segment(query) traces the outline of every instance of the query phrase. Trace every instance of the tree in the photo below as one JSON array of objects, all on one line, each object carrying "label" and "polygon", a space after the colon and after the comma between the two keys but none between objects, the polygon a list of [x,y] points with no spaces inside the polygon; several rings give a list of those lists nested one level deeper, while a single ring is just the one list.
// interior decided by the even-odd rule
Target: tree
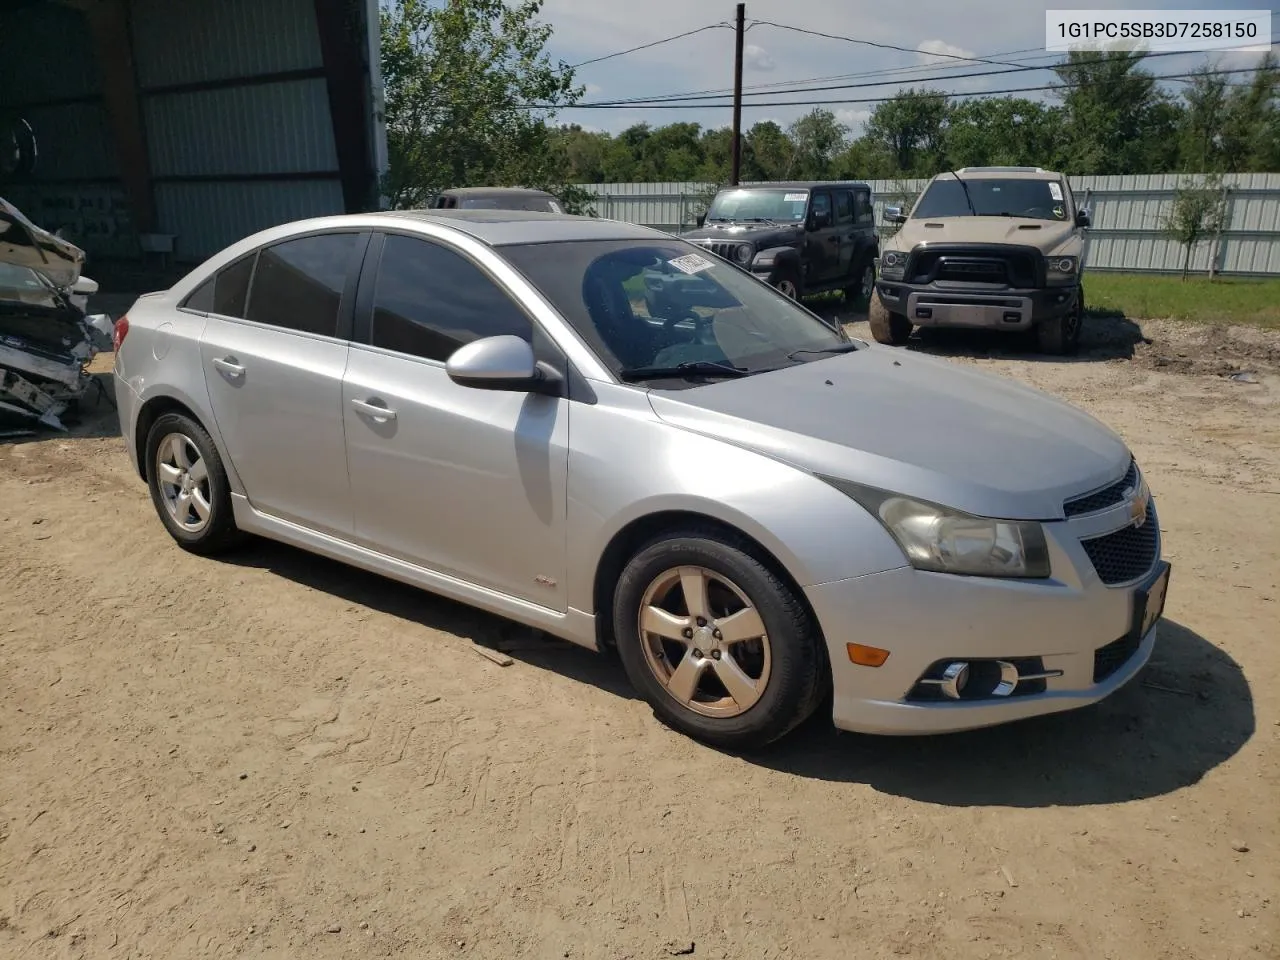
[{"label": "tree", "polygon": [[788,176],[800,179],[824,179],[830,176],[830,170],[835,156],[844,146],[849,132],[847,127],[840,123],[832,111],[816,108],[792,124],[788,133],[794,145],[793,161]]},{"label": "tree", "polygon": [[[385,87],[389,170],[383,189],[395,208],[422,206],[440,189],[471,185],[521,185],[561,192],[562,174],[546,120],[562,107],[578,102],[583,93],[566,63],[553,63],[544,51],[552,29],[536,19],[542,0],[450,0],[434,6],[423,0],[389,0],[381,9],[381,66]],[[547,105],[533,110],[527,104]]]},{"label": "tree", "polygon": [[1274,55],[1268,51],[1249,83],[1232,90],[1226,102],[1221,131],[1225,168],[1232,172],[1257,171],[1272,171],[1280,168],[1280,106],[1276,103],[1280,90],[1280,68]]},{"label": "tree", "polygon": [[1210,67],[1205,67],[1193,75],[1183,93],[1186,104],[1180,135],[1180,163],[1184,171],[1209,172],[1221,169],[1223,161],[1223,126],[1227,102],[1227,77],[1212,74]]},{"label": "tree", "polygon": [[[953,167],[992,165],[1055,166],[1062,146],[1062,109],[1024,98],[1001,97],[968,100],[953,104],[949,110],[944,137],[944,154]],[[935,168],[920,171],[930,175],[939,171]]]},{"label": "tree", "polygon": [[947,164],[944,155],[945,131],[950,108],[946,96],[936,91],[908,89],[877,105],[867,123],[865,136],[873,143],[877,144],[893,157],[897,171],[908,176],[930,175]]},{"label": "tree", "polygon": [[743,138],[743,166],[744,180],[780,180],[788,176],[794,163],[795,145],[782,128],[774,121],[762,121],[753,125]]},{"label": "tree", "polygon": [[1205,239],[1217,233],[1224,224],[1226,211],[1222,188],[1222,179],[1220,174],[1212,174],[1205,177],[1203,183],[1199,185],[1188,179],[1180,182],[1171,208],[1165,219],[1164,226],[1168,235],[1186,250],[1182,275],[1183,282],[1187,279],[1193,252]]}]

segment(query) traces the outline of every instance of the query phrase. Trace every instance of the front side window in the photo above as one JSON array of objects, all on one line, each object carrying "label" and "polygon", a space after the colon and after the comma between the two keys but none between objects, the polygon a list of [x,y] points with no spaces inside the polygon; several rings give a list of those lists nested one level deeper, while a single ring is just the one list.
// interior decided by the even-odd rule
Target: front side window
[{"label": "front side window", "polygon": [[990,178],[959,180],[947,177],[935,181],[927,188],[911,215],[912,219],[972,216],[993,216],[1037,219],[1061,222],[1067,220],[1067,203],[1062,182],[1019,178],[1000,179]]},{"label": "front side window", "polygon": [[[502,246],[498,251],[540,290],[615,374],[625,380],[629,372],[687,364],[712,363],[737,368],[729,373],[752,374],[811,360],[853,348],[848,338],[769,286],[729,264],[707,256],[686,241],[654,239],[564,242]],[[698,384],[680,382],[680,375],[661,382],[672,388]]]},{"label": "front side window", "polygon": [[816,218],[826,216],[828,223],[831,223],[831,217],[832,207],[830,194],[826,192],[814,193],[813,200],[812,212]]},{"label": "front side window", "polygon": [[791,190],[781,189],[732,189],[717,193],[710,206],[706,218],[707,222],[759,221],[798,222],[803,220],[810,193],[804,189]]},{"label": "front side window", "polygon": [[371,344],[416,357],[443,362],[458,348],[479,338],[510,334],[532,342],[532,323],[522,310],[479,267],[460,254],[437,243],[399,235],[387,235],[376,280]]},{"label": "front side window", "polygon": [[302,332],[336,337],[339,308],[356,248],[357,233],[335,233],[308,236],[275,244],[260,250],[253,278],[246,319]]}]

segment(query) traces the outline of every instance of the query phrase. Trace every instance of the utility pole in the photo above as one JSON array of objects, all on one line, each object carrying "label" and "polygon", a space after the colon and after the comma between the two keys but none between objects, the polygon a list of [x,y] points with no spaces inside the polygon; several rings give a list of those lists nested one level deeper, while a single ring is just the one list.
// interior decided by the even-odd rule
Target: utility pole
[{"label": "utility pole", "polygon": [[745,11],[745,3],[738,3],[736,7],[736,26],[734,80],[732,166],[731,185],[738,186],[740,179],[741,157],[741,118],[742,96],[743,58]]}]

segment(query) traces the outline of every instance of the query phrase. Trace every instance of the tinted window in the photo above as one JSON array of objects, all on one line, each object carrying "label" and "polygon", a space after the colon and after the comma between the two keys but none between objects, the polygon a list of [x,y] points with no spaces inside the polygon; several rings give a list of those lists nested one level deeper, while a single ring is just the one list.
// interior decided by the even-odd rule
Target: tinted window
[{"label": "tinted window", "polygon": [[225,267],[202,285],[187,299],[186,306],[191,309],[213,313],[243,319],[249,283],[252,276],[256,254],[251,254]]},{"label": "tinted window", "polygon": [[483,271],[461,255],[440,245],[414,238],[392,235],[386,238],[376,283],[372,335],[372,345],[432,360],[445,361],[457,348],[482,337],[512,334],[532,342],[532,322]]},{"label": "tinted window", "polygon": [[830,193],[815,193],[813,196],[812,210],[813,214],[818,215],[826,214],[830,216],[832,210]]},{"label": "tinted window", "polygon": [[287,241],[261,250],[249,300],[247,319],[300,331],[331,336],[336,335],[339,307],[357,239],[356,233],[318,235]]},{"label": "tinted window", "polygon": [[835,194],[836,200],[836,210],[837,214],[836,221],[841,224],[847,224],[853,222],[853,206],[852,195],[846,191],[840,191]]},{"label": "tinted window", "polygon": [[874,213],[869,191],[860,190],[854,192],[854,210],[856,223],[871,223],[874,219]]},{"label": "tinted window", "polygon": [[1066,220],[1066,207],[1061,182],[1013,178],[1005,179],[983,178],[966,179],[963,183],[953,178],[935,180],[927,189],[912,214],[914,219],[968,216],[1006,216],[1059,221]]}]

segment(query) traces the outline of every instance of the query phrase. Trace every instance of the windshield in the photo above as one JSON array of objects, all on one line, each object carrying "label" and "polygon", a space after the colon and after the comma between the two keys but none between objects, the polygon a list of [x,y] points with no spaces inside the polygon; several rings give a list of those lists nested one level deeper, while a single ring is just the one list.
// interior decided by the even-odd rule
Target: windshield
[{"label": "windshield", "polygon": [[550,198],[531,196],[527,197],[493,198],[476,197],[463,199],[459,203],[459,207],[463,209],[480,209],[513,210],[540,212],[563,213],[563,209],[558,202]]},{"label": "windshield", "polygon": [[46,280],[29,268],[0,261],[0,302],[15,303],[52,308],[59,306],[57,297]]},{"label": "windshield", "polygon": [[715,376],[708,363],[738,368],[727,372],[753,374],[796,363],[820,360],[832,352],[853,347],[846,336],[761,281],[681,240],[580,241],[503,246],[499,252],[537,287],[595,351],[611,372],[625,379],[627,372],[663,370],[682,364],[705,365],[695,379],[675,373],[659,382],[673,388],[698,385]]},{"label": "windshield", "polygon": [[[1007,216],[1056,221],[1065,221],[1068,215],[1061,182],[1029,179],[967,179],[962,183],[948,176],[933,182],[923,195],[911,216],[915,219],[972,216]],[[972,210],[965,194],[966,185],[972,202]]]},{"label": "windshield", "polygon": [[718,192],[707,213],[707,221],[722,221],[764,219],[780,222],[798,222],[804,219],[809,193],[803,189],[792,190],[774,189],[765,190],[751,189],[737,189]]}]

